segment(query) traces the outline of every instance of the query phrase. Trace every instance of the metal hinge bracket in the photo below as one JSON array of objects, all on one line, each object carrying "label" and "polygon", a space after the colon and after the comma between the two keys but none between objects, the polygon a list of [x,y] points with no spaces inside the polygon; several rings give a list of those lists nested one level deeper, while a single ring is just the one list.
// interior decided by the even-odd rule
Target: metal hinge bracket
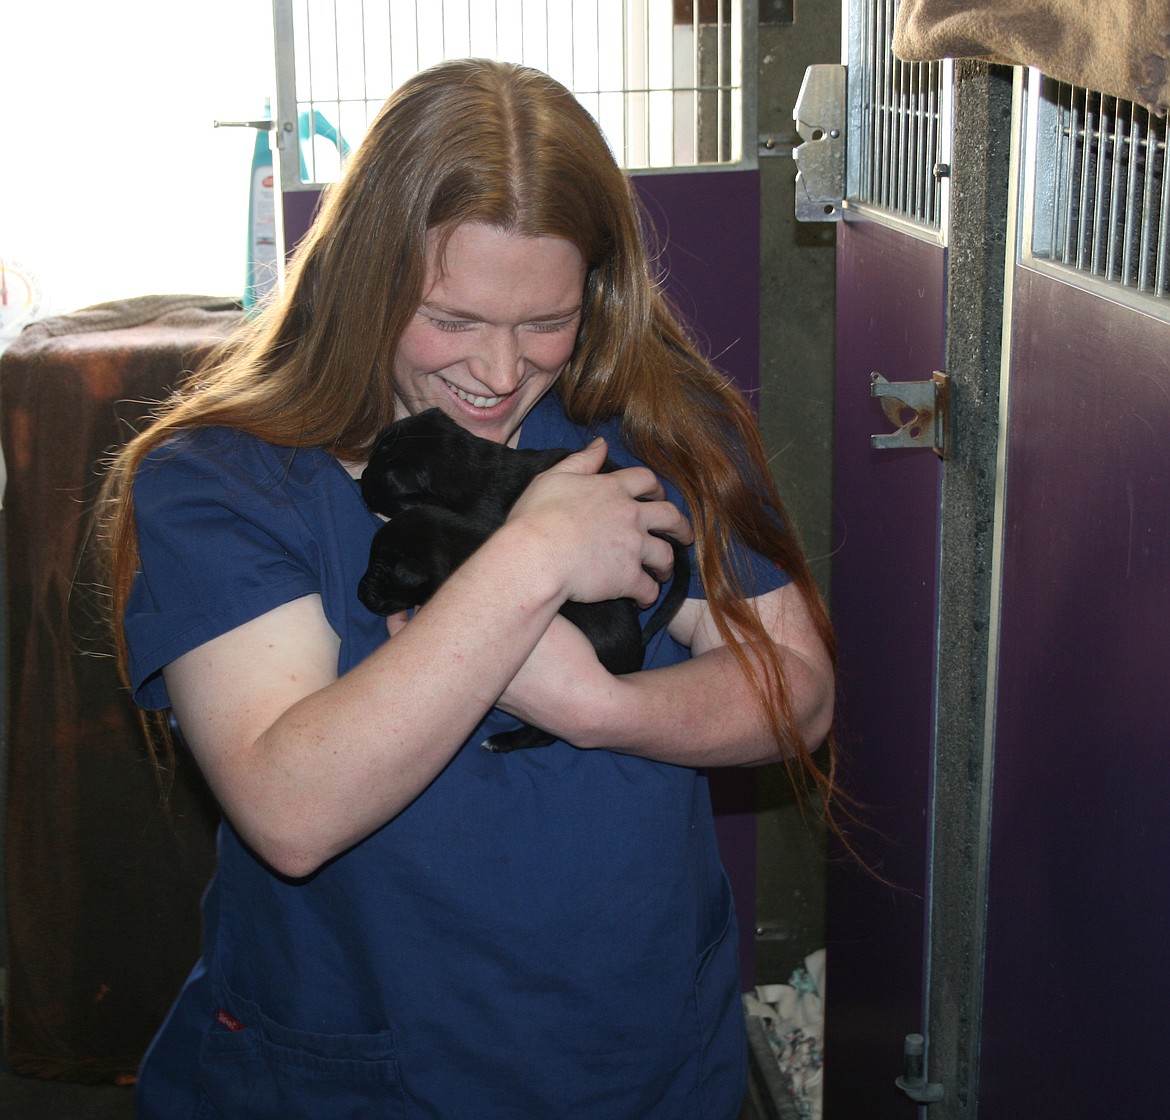
[{"label": "metal hinge bracket", "polygon": [[846,161],[846,66],[838,64],[818,64],[807,67],[793,112],[797,131],[804,142],[793,148],[792,155],[797,165],[795,210],[797,221],[840,221],[845,193]]},{"label": "metal hinge bracket", "polygon": [[935,370],[930,381],[912,382],[891,382],[875,371],[871,376],[871,396],[880,399],[886,416],[897,428],[895,432],[870,436],[873,449],[930,448],[942,459],[949,458],[951,443],[951,389],[948,374]]}]

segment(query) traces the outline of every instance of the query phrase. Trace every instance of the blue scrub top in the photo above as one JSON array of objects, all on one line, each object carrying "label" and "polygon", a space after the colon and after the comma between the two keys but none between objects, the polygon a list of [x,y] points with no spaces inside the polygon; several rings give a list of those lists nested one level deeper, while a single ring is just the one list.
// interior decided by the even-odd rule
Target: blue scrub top
[{"label": "blue scrub top", "polygon": [[[393,820],[305,880],[283,879],[252,854],[226,822],[220,829],[218,869],[205,897],[202,956],[144,1060],[137,1089],[140,1119],[218,1116],[265,1120],[426,1117],[477,1120],[730,1120],[739,1113],[746,1068],[733,906],[717,851],[706,778],[697,770],[563,744],[498,757],[480,748],[483,738],[516,722],[494,710],[426,791]],[[325,451],[279,449],[235,431],[208,429],[180,437],[153,454],[141,468],[134,490],[142,563],[126,616],[135,700],[147,709],[169,706],[160,670],[177,656],[285,602],[316,593],[341,641],[338,672],[345,673],[387,639],[385,621],[359,604],[356,591],[379,520],[364,507],[357,482]],[[593,435],[568,423],[553,393],[524,420],[521,447],[582,447]],[[757,594],[783,584],[784,575],[746,551],[735,563]],[[689,655],[663,631],[651,645],[647,665],[666,666]],[[610,457],[633,463],[610,425]]]}]

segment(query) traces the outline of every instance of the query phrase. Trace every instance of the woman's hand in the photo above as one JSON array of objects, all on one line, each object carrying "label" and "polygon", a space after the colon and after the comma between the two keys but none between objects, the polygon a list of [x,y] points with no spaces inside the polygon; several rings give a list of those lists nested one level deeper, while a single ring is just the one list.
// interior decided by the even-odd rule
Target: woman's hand
[{"label": "woman's hand", "polygon": [[692,528],[676,506],[666,501],[662,485],[651,470],[639,466],[599,474],[606,457],[606,444],[600,438],[534,479],[513,508],[508,519],[509,527],[532,534],[546,554],[550,570],[556,573],[565,598],[586,603],[628,597],[644,608],[656,601],[662,583],[670,579],[674,561],[671,545],[653,533],[667,534],[685,545],[693,540]]}]

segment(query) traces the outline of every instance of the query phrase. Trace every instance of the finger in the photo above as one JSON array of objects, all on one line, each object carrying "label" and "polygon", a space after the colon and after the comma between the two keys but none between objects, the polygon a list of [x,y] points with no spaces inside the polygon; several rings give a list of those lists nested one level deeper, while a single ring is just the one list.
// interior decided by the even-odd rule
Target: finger
[{"label": "finger", "polygon": [[673,503],[666,501],[646,503],[644,512],[646,531],[662,536],[671,537],[683,545],[690,545],[694,540],[694,532],[691,523]]},{"label": "finger", "polygon": [[602,437],[598,437],[580,451],[571,453],[549,471],[563,471],[582,474],[597,474],[605,462],[608,452],[607,444]]},{"label": "finger", "polygon": [[625,468],[612,472],[612,476],[620,481],[630,496],[642,501],[657,502],[665,499],[665,490],[659,477],[647,467],[636,466]]},{"label": "finger", "polygon": [[654,578],[658,584],[665,584],[672,578],[674,571],[675,553],[670,542],[654,536],[644,552],[643,566]]},{"label": "finger", "polygon": [[[631,596],[640,609],[645,609],[655,604],[660,596],[664,580],[660,580],[650,571],[644,571],[643,576],[633,590]],[[669,579],[669,567],[667,577]]]}]

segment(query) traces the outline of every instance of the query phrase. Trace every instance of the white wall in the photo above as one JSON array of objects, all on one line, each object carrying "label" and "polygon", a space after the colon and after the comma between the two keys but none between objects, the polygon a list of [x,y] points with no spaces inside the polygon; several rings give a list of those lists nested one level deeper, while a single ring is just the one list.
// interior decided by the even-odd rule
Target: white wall
[{"label": "white wall", "polygon": [[0,32],[0,66],[6,97],[0,129],[0,258],[14,259],[34,272],[54,313],[122,297],[158,293],[241,295],[244,280],[249,172],[255,133],[251,130],[214,128],[212,121],[260,118],[266,97],[274,97],[270,0],[4,0]]}]

